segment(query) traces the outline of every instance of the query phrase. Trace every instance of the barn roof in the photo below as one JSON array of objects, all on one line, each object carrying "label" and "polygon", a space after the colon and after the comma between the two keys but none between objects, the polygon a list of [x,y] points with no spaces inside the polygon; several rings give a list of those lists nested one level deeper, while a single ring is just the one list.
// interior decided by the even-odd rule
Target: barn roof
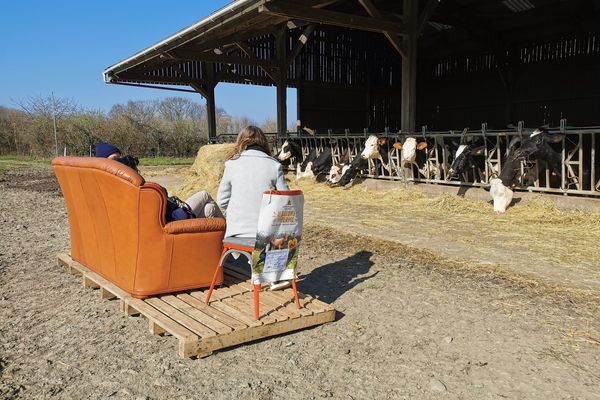
[{"label": "barn roof", "polygon": [[[108,83],[148,84],[192,86],[215,77],[222,82],[264,85],[273,85],[272,72],[279,67],[273,60],[276,48],[274,37],[280,29],[287,29],[290,37],[287,46],[287,54],[297,52],[289,65],[287,86],[295,86],[301,81],[312,81],[327,84],[364,84],[364,77],[359,70],[374,62],[377,68],[389,69],[391,64],[399,64],[400,56],[394,49],[394,42],[383,35],[402,38],[405,26],[402,16],[402,0],[365,0],[353,1],[331,0],[238,0],[218,10],[194,24],[104,70],[104,80]],[[422,29],[418,53],[420,59],[439,59],[459,54],[491,53],[499,55],[512,45],[576,32],[597,31],[599,25],[598,0],[419,0]],[[309,31],[318,43],[312,46],[298,46],[297,42],[310,24],[315,28]],[[315,70],[324,66],[340,70],[331,77],[331,70],[325,73]],[[368,8],[375,8],[374,14]]]}]

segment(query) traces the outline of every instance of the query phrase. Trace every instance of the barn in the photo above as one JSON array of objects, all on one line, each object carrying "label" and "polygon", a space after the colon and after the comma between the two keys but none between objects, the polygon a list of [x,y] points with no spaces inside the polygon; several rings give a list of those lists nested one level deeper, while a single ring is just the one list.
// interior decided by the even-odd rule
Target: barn
[{"label": "barn", "polygon": [[[600,105],[600,0],[237,0],[160,42],[104,70],[105,83],[197,92],[207,100],[210,140],[216,140],[215,87],[221,82],[277,87],[278,141],[291,136],[303,141],[305,150],[331,142],[331,137],[344,137],[344,141],[335,141],[334,159],[348,146],[355,156],[368,133],[400,139],[416,135],[429,143],[425,169],[410,175],[410,180],[433,183],[483,185],[500,172],[506,150],[513,137],[527,135],[528,127],[546,125],[565,136],[555,148],[562,158],[561,182],[554,181],[547,167],[536,162],[525,162],[521,169],[529,177],[521,182],[522,189],[599,197],[600,193],[598,144],[600,136],[598,109]],[[478,141],[484,145],[485,167],[480,171],[469,171],[455,181],[448,173],[451,157],[450,142],[471,143]],[[289,86],[297,89],[298,126],[313,133],[286,132],[286,90]],[[392,149],[389,169],[372,165],[368,175],[388,179],[407,179],[396,154]]]}]

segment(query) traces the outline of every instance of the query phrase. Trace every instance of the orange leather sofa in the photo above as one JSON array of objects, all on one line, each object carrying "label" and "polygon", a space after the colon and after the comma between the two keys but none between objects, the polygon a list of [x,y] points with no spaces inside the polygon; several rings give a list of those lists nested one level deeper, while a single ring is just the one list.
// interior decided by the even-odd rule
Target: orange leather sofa
[{"label": "orange leather sofa", "polygon": [[[222,242],[225,231],[225,220],[221,218],[198,218],[165,223],[166,194],[158,184],[147,182],[134,170],[114,160],[89,157],[59,157],[51,161],[66,203],[70,227],[71,257],[135,297],[142,298],[161,293],[166,293],[210,286],[222,249]],[[222,273],[218,279],[219,285],[223,280]]]}]

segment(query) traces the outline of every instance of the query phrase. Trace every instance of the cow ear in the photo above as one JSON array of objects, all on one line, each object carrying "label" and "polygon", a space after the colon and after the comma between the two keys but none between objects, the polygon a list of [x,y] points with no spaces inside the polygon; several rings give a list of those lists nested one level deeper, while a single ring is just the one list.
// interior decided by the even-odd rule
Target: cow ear
[{"label": "cow ear", "polygon": [[378,138],[378,145],[380,145],[381,146],[386,144],[388,139],[389,138],[381,137],[383,138]]},{"label": "cow ear", "polygon": [[554,134],[549,134],[545,135],[545,140],[550,143],[558,143],[562,141],[565,135],[558,133]]},{"label": "cow ear", "polygon": [[419,144],[418,142],[417,149],[420,150],[425,150],[427,147],[427,142],[420,142]]},{"label": "cow ear", "polygon": [[403,143],[397,142],[393,144],[393,147],[398,150],[402,150],[403,145],[401,144]]},{"label": "cow ear", "polygon": [[481,146],[472,149],[472,154],[475,155],[480,156],[478,155],[483,155],[485,150],[485,146]]}]

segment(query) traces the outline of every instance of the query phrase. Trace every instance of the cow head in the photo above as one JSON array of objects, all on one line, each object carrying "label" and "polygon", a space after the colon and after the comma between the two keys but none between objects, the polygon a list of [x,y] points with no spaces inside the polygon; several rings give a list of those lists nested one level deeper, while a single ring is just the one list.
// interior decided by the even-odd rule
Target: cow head
[{"label": "cow head", "polygon": [[352,182],[357,175],[364,169],[368,168],[368,164],[367,160],[360,157],[355,157],[346,170],[342,174],[341,178],[338,183],[342,186],[345,186]]},{"label": "cow head", "polygon": [[470,145],[461,144],[455,152],[454,159],[448,172],[450,177],[458,176],[463,173],[467,169],[472,166],[472,156],[480,156],[484,154],[485,146],[474,147]]},{"label": "cow head", "polygon": [[490,179],[490,194],[493,200],[494,211],[498,213],[503,213],[512,201],[514,193],[512,189],[504,185],[501,179],[497,178]]},{"label": "cow head", "polygon": [[336,184],[340,182],[345,173],[349,170],[350,166],[351,165],[343,165],[337,164],[339,165],[333,165],[331,168],[329,173],[327,177],[327,181],[332,184]]},{"label": "cow head", "polygon": [[341,179],[344,174],[350,167],[349,163],[349,158],[350,154],[349,149],[346,149],[339,161],[336,165],[332,165],[327,177],[327,181],[332,184],[337,184]]},{"label": "cow head", "polygon": [[387,138],[379,138],[374,135],[370,135],[367,139],[365,143],[365,147],[361,153],[361,158],[366,160],[369,159],[376,159],[381,157],[380,152],[380,147],[387,143]]},{"label": "cow head", "polygon": [[290,158],[291,158],[292,155],[290,142],[287,139],[283,144],[281,148],[280,152],[277,157],[280,161],[284,161]]},{"label": "cow head", "polygon": [[407,137],[403,144],[399,143],[394,143],[393,147],[401,151],[401,165],[407,164],[414,163],[416,159],[416,151],[418,150],[423,151],[427,149],[427,142],[417,142],[416,138],[412,137]]}]

